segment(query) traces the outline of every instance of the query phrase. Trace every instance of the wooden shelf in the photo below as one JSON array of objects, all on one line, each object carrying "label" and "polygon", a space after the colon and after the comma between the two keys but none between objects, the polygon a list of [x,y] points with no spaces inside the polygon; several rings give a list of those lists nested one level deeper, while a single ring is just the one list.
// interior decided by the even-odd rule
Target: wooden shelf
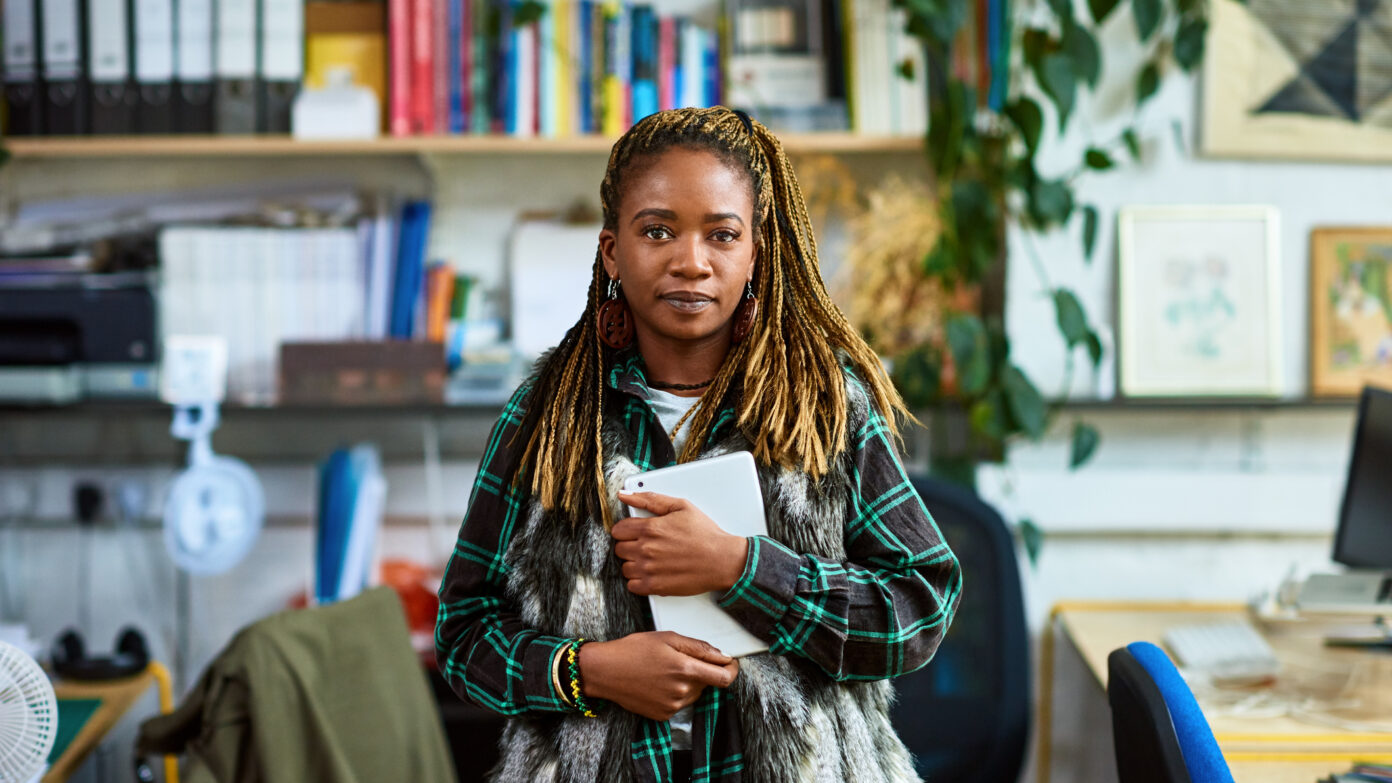
[{"label": "wooden shelf", "polygon": [[1359,400],[1355,397],[1306,397],[1284,398],[1249,397],[1160,397],[1156,398],[1119,398],[1104,400],[1070,399],[1054,402],[1063,410],[1083,413],[1102,412],[1126,413],[1161,412],[1169,414],[1190,412],[1197,413],[1293,410],[1354,410]]},{"label": "wooden shelf", "polygon": [[[614,139],[598,135],[567,138],[521,138],[499,135],[451,135],[408,137],[383,137],[371,140],[331,141],[298,141],[286,135],[209,136],[205,135],[9,137],[2,142],[16,159],[135,157],[298,156],[452,154],[608,154]],[[779,134],[789,153],[904,153],[920,151],[923,142],[920,137],[863,136],[851,133],[821,133],[813,134]]]}]

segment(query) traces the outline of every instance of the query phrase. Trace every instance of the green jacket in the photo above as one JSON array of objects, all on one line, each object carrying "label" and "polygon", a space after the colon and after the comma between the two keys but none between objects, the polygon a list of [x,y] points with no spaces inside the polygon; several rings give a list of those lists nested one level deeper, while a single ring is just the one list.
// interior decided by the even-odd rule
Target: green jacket
[{"label": "green jacket", "polygon": [[456,783],[436,706],[409,638],[400,604],[393,590],[378,587],[344,603],[276,614],[244,628],[213,661],[176,711],[143,722],[135,745],[139,755],[183,753],[182,779],[188,783],[375,783],[392,779],[420,783]]}]

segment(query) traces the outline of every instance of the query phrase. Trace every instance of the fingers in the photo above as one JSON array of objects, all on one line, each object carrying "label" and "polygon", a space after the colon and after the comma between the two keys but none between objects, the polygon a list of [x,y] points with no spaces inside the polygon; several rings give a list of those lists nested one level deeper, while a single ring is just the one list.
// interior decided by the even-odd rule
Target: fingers
[{"label": "fingers", "polygon": [[648,523],[647,519],[629,517],[621,520],[614,525],[611,530],[611,535],[615,540],[624,541],[636,540],[640,538]]},{"label": "fingers", "polygon": [[697,659],[719,665],[727,664],[734,659],[718,650],[707,642],[672,632],[664,632],[667,644],[678,651]]},{"label": "fingers", "polygon": [[687,507],[688,503],[685,499],[645,491],[635,492],[619,491],[619,498],[622,503],[634,508],[640,508],[658,515],[668,514]]},{"label": "fingers", "polygon": [[702,660],[693,660],[690,665],[690,674],[695,682],[719,688],[729,687],[734,681],[738,670],[736,663],[733,669],[727,666],[718,666]]}]

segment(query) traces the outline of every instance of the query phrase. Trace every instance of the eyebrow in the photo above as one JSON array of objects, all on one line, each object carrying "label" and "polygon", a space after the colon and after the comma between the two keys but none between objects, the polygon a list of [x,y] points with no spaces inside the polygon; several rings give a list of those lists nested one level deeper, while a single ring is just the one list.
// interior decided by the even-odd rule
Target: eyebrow
[{"label": "eyebrow", "polygon": [[[657,208],[647,208],[637,212],[630,222],[636,222],[643,217],[652,216],[674,221],[677,217],[674,211]],[[729,212],[722,213],[708,213],[702,217],[705,223],[711,223],[726,220],[734,220],[743,225],[744,221],[737,213]]]}]

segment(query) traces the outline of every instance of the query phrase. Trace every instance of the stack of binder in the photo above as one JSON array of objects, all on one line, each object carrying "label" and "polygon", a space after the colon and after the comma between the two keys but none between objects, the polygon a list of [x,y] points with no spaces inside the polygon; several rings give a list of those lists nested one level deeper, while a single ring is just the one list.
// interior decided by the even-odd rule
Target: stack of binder
[{"label": "stack of binder", "polygon": [[349,449],[338,449],[320,466],[316,526],[314,592],[316,603],[323,605],[353,597],[367,587],[374,578],[377,539],[382,522],[387,486],[376,447],[370,444],[359,444]]},{"label": "stack of binder", "polygon": [[4,97],[8,111],[7,135],[41,135],[211,133],[289,133],[290,108],[304,76],[304,0],[217,0],[166,0],[4,0]]}]

